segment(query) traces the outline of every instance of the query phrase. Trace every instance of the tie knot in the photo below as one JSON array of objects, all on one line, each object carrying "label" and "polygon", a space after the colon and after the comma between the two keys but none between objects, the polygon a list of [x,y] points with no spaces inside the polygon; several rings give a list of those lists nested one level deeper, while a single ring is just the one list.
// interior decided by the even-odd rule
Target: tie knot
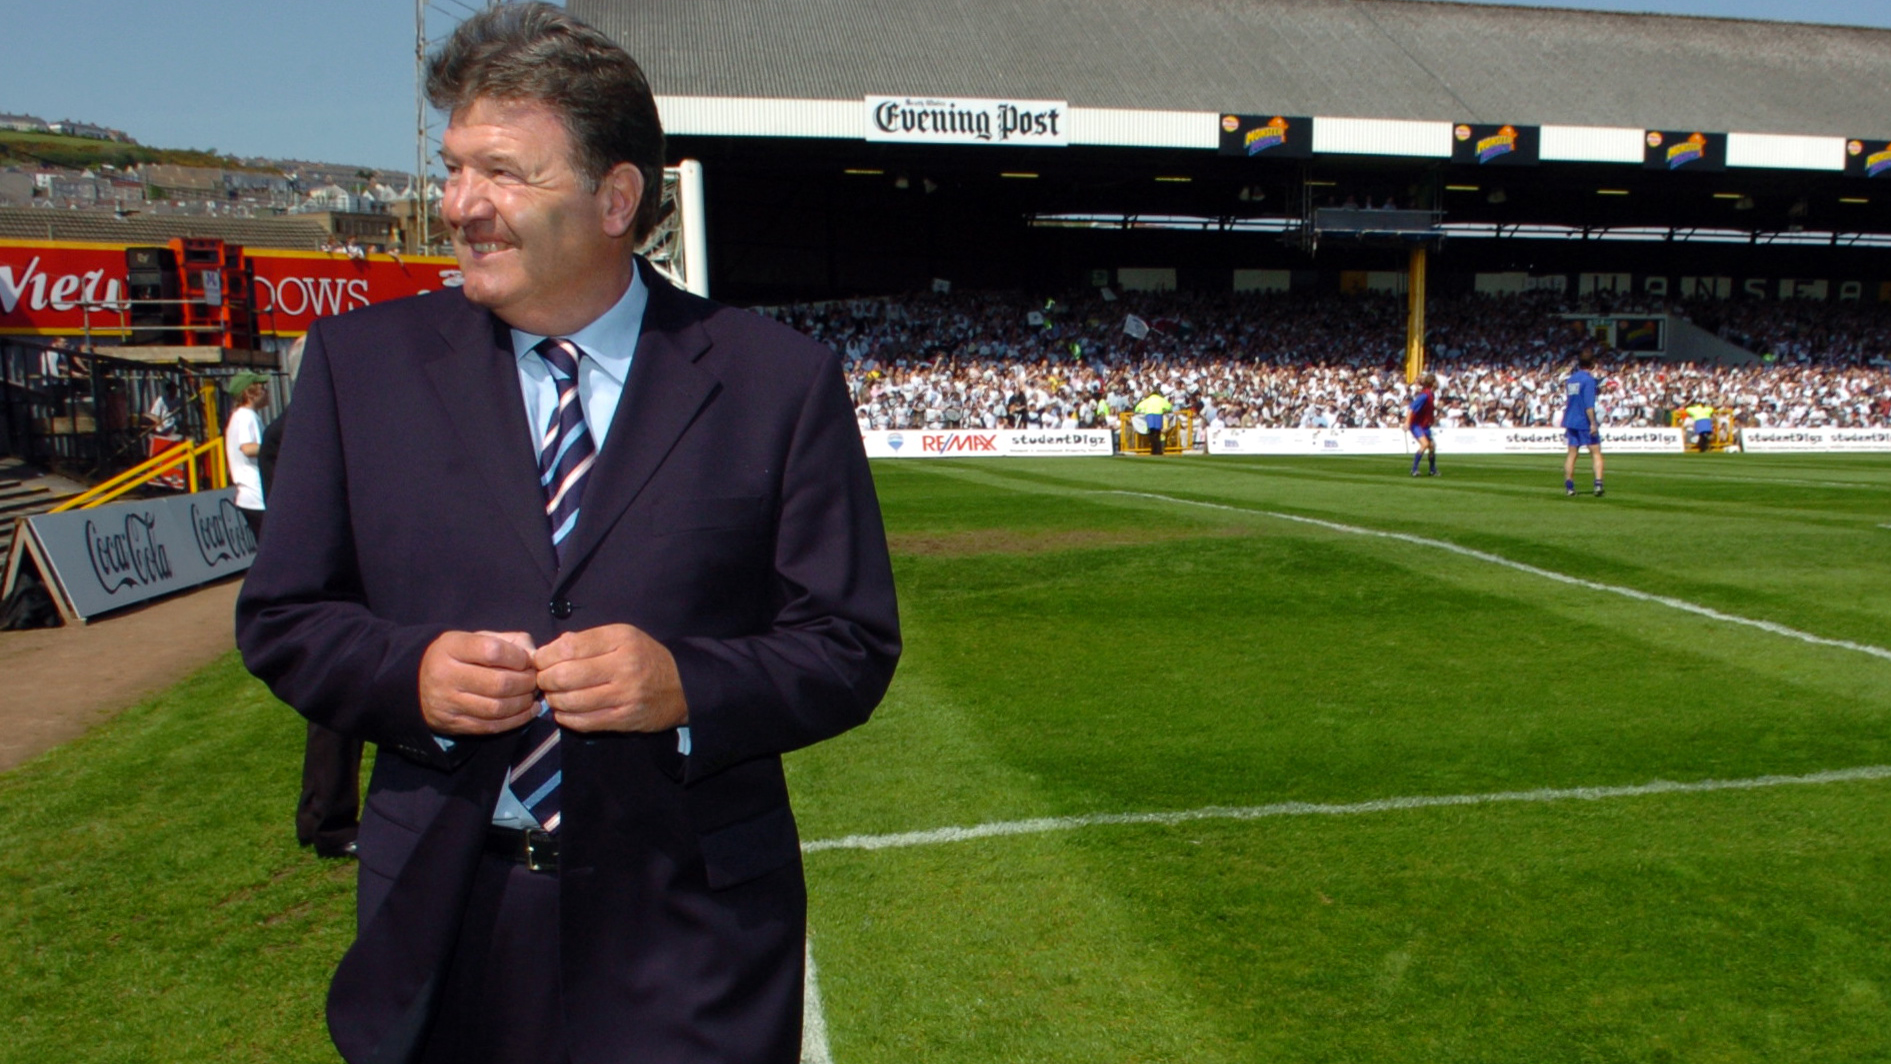
[{"label": "tie knot", "polygon": [[576,380],[581,350],[568,339],[553,337],[541,341],[533,349],[546,363],[557,377],[563,380]]}]

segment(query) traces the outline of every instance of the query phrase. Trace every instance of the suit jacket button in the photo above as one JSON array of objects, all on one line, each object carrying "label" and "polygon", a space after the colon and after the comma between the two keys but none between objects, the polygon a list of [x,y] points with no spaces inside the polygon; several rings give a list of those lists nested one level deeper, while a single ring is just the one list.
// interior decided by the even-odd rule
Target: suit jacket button
[{"label": "suit jacket button", "polygon": [[551,601],[549,608],[552,617],[559,620],[569,619],[573,612],[573,607],[569,600],[559,599]]}]

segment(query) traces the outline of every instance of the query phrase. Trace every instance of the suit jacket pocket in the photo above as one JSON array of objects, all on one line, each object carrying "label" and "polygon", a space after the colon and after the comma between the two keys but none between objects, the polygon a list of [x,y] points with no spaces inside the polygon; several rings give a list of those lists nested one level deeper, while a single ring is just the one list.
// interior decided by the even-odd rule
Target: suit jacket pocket
[{"label": "suit jacket pocket", "polygon": [[708,886],[716,890],[728,889],[782,868],[799,858],[799,842],[791,810],[784,804],[753,818],[718,829],[701,837],[700,844],[706,865]]},{"label": "suit jacket pocket", "polygon": [[711,498],[667,498],[658,500],[652,505],[650,533],[657,536],[724,530],[752,530],[761,528],[767,515],[767,499],[758,496]]}]

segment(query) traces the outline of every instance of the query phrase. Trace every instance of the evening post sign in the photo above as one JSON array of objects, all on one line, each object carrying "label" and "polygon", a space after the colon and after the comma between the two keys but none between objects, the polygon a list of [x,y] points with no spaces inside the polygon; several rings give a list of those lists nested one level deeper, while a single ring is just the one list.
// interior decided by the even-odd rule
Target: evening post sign
[{"label": "evening post sign", "polygon": [[893,143],[1064,147],[1069,144],[1069,110],[1067,102],[1001,99],[866,96],[866,140]]}]

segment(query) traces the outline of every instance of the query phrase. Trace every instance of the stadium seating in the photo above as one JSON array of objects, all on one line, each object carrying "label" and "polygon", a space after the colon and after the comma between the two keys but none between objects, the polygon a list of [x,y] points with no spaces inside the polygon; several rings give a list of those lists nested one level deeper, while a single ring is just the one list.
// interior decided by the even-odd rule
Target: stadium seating
[{"label": "stadium seating", "polygon": [[[1116,411],[1157,388],[1210,423],[1239,427],[1398,427],[1410,392],[1402,377],[1404,300],[1392,295],[1311,296],[1168,293],[1049,300],[1013,293],[957,292],[758,309],[831,345],[845,360],[863,428],[1080,427],[1097,422],[1099,401]],[[1587,334],[1568,315],[1583,313],[1674,313],[1758,350],[1767,360],[1747,366],[1682,363],[1605,351],[1602,408],[1607,425],[1666,426],[1673,410],[1698,399],[1729,410],[1736,425],[1772,427],[1883,427],[1891,424],[1891,313],[1874,306],[1808,303],[1673,304],[1616,298],[1609,306],[1584,305],[1552,293],[1434,298],[1429,314],[1430,365],[1441,378],[1441,422],[1449,427],[1555,425],[1563,409],[1562,380]]]}]

